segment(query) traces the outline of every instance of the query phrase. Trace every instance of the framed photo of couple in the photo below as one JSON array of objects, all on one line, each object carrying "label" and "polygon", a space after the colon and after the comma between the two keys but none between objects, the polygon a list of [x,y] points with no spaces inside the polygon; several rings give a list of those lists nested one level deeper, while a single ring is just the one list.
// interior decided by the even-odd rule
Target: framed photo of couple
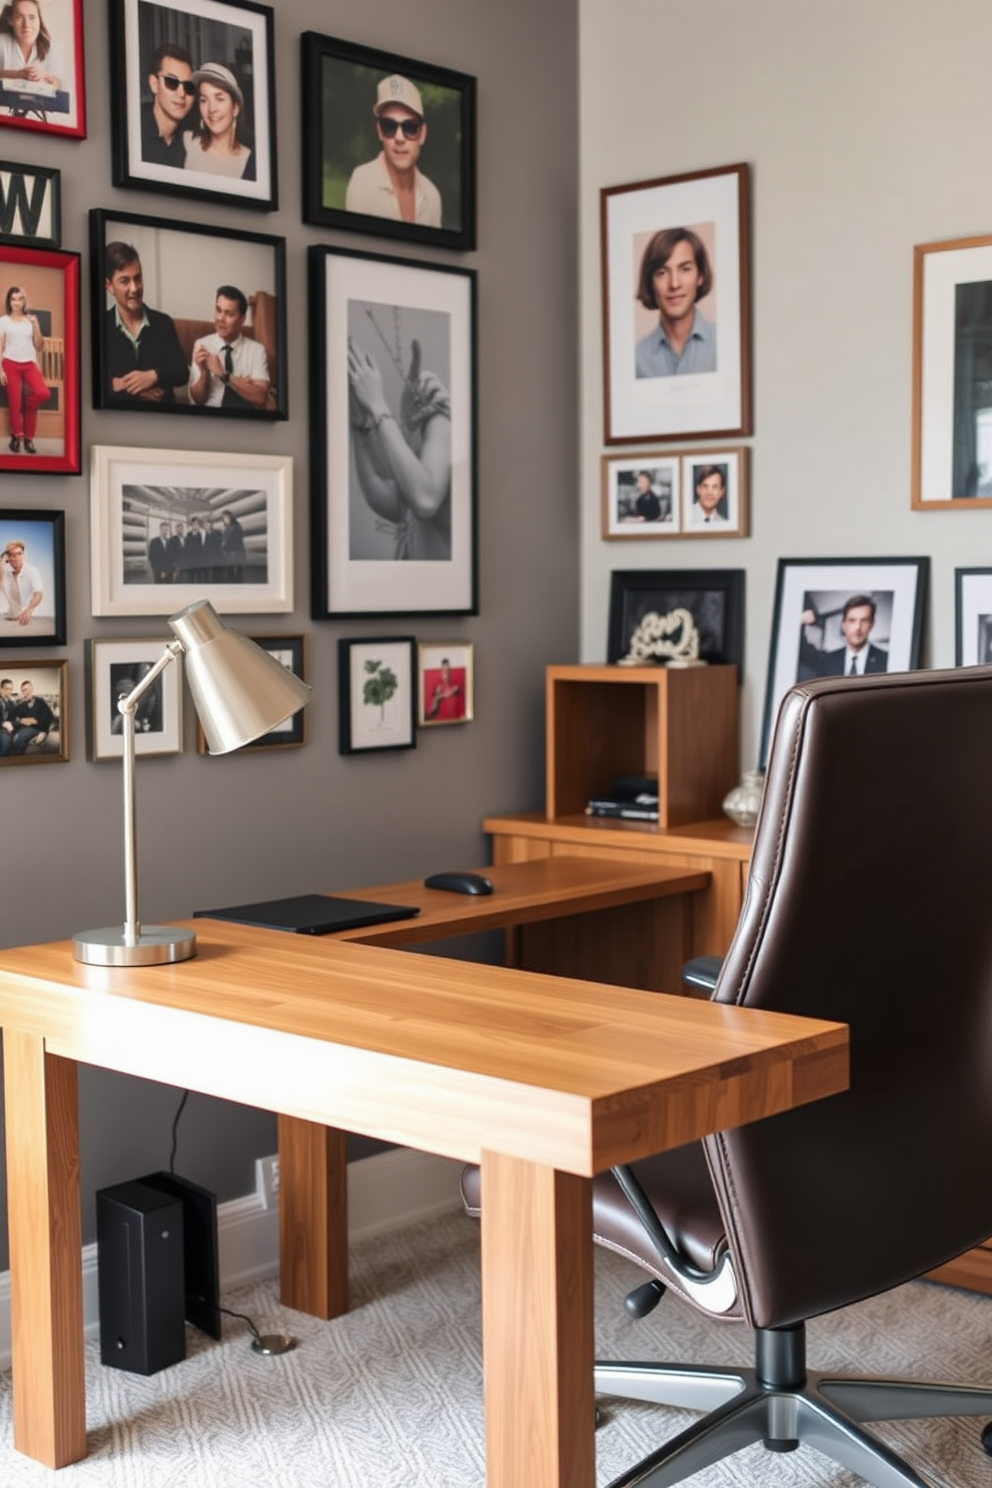
[{"label": "framed photo of couple", "polygon": [[643,441],[742,435],[751,433],[748,250],[748,168],[741,164],[604,189],[600,195],[603,328],[604,440],[607,445]]},{"label": "framed photo of couple", "polygon": [[113,181],[116,186],[148,188],[266,211],[278,206],[272,9],[246,0],[110,0]]}]

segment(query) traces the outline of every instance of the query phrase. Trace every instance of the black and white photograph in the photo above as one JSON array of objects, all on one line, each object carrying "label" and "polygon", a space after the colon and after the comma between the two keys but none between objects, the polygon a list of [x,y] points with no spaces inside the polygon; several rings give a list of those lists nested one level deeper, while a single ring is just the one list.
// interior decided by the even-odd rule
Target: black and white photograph
[{"label": "black and white photograph", "polygon": [[955,664],[959,666],[992,665],[992,567],[967,567],[955,569]]},{"label": "black and white photograph", "polygon": [[0,766],[67,762],[69,758],[67,691],[68,662],[55,660],[14,660],[0,657]]},{"label": "black and white photograph", "polygon": [[73,138],[86,137],[83,46],[83,0],[7,0],[0,15],[0,126],[20,128]]},{"label": "black and white photograph", "polygon": [[61,173],[57,169],[0,160],[0,241],[38,248],[59,248],[61,241]]},{"label": "black and white photograph", "polygon": [[475,79],[462,73],[309,32],[301,37],[304,132],[304,220],[312,224],[464,250],[475,247]]},{"label": "black and white photograph", "polygon": [[278,206],[272,9],[246,0],[180,0],[111,0],[111,99],[114,185],[204,198],[269,212]]},{"label": "black and white photograph", "polygon": [[690,570],[643,570],[614,571],[611,576],[607,663],[620,663],[631,654],[637,635],[660,620],[674,643],[692,629],[698,635],[698,659],[707,663],[736,665],[740,671],[743,659],[744,569]]},{"label": "black and white photograph", "polygon": [[312,326],[311,433],[313,615],[384,613],[474,613],[476,566],[475,495],[475,273],[315,247],[310,250]]},{"label": "black and white photograph", "polygon": [[109,409],[182,414],[210,418],[284,419],[289,416],[286,379],[285,240],[240,230],[177,224],[164,228],[158,219],[109,213],[96,208],[91,213],[91,285],[94,407]]},{"label": "black and white photograph", "polygon": [[61,511],[0,509],[0,648],[61,645],[66,643],[65,598],[65,514]]},{"label": "black and white photograph", "polygon": [[338,639],[339,724],[339,753],[344,754],[416,748],[416,678],[413,637],[386,637],[374,639]]},{"label": "black and white photograph", "polygon": [[921,665],[922,621],[929,562],[928,558],[831,559],[779,559],[760,762],[765,765],[775,716],[783,694],[795,683],[826,676],[860,677],[915,669]]},{"label": "black and white photograph", "polygon": [[220,614],[273,613],[292,610],[292,462],[289,456],[246,456],[95,446],[91,453],[91,606],[93,615],[171,615],[199,598],[209,598]]},{"label": "black and white photograph", "polygon": [[[123,719],[119,706],[156,665],[163,651],[164,640],[93,640],[87,641],[87,665],[88,757],[95,761],[123,758]],[[165,755],[181,753],[183,746],[182,720],[183,716],[182,657],[175,664],[165,668],[138,701],[135,708],[135,750],[137,755]]]}]

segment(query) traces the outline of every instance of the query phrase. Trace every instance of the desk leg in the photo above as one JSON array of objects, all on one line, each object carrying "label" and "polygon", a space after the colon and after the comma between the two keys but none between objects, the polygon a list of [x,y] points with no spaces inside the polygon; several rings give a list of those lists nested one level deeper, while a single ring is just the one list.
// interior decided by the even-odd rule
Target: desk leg
[{"label": "desk leg", "polygon": [[595,1477],[594,1442],[593,1320],[591,1187],[589,1180],[486,1151],[482,1156],[482,1296],[486,1426],[487,1488],[593,1488]]},{"label": "desk leg", "polygon": [[46,1053],[42,1038],[6,1029],[3,1036],[11,1299],[14,1447],[51,1468],[63,1467],[86,1456],[80,1197],[79,1185],[77,1072],[75,1063]]},{"label": "desk leg", "polygon": [[277,1121],[280,1162],[279,1229],[280,1257],[280,1298],[283,1304],[326,1320],[348,1312],[348,1238],[346,1133],[303,1120],[280,1115]]}]

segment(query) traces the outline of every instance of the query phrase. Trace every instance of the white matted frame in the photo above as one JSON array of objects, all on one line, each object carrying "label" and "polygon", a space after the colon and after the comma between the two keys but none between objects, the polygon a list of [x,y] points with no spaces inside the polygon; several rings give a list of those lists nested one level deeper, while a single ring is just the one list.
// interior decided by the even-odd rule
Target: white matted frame
[{"label": "white matted frame", "polygon": [[682,535],[697,538],[741,537],[747,536],[748,494],[747,471],[747,447],[693,451],[682,455]]},{"label": "white matted frame", "polygon": [[919,245],[914,250],[913,458],[911,508],[917,510],[992,507],[992,407],[988,407],[987,392],[992,351],[992,235]]},{"label": "white matted frame", "polygon": [[[748,170],[745,163],[601,190],[601,243],[603,322],[604,436],[605,444],[699,437],[723,437],[750,433],[748,226]],[[668,265],[675,246],[689,244],[695,263],[693,339],[674,362],[651,342],[660,325],[653,266]]]},{"label": "white matted frame", "polygon": [[[311,334],[311,413],[312,617],[429,614],[476,614],[476,271],[412,260],[376,256],[314,245],[309,250]],[[450,490],[421,522],[393,491],[390,498],[398,514],[396,521],[373,507],[365,456],[377,461],[386,433],[400,429],[413,454],[442,419],[450,446]],[[372,412],[358,402],[350,381],[350,356],[359,358],[381,381],[380,411]]]},{"label": "white matted frame", "polygon": [[[160,658],[169,638],[163,637],[124,641],[92,639],[87,641],[87,669],[88,755],[94,761],[123,759],[123,717],[118,708],[119,701],[128,695]],[[135,715],[135,755],[165,755],[182,753],[183,747],[183,698],[181,657],[165,669],[138,702]]]},{"label": "white matted frame", "polygon": [[992,568],[985,567],[955,569],[955,630],[956,634],[955,665],[960,666],[985,665],[992,663]]},{"label": "white matted frame", "polygon": [[679,451],[643,451],[618,456],[610,454],[602,457],[602,537],[606,540],[646,539],[671,537],[681,533],[681,461]]},{"label": "white matted frame", "polygon": [[418,725],[424,727],[464,723],[474,720],[474,647],[470,642],[418,643],[417,671],[418,675]]},{"label": "white matted frame", "polygon": [[774,722],[782,696],[793,684],[817,677],[844,675],[848,636],[842,626],[853,601],[861,611],[870,611],[867,635],[859,638],[866,660],[860,664],[868,673],[893,672],[915,669],[921,665],[922,621],[929,562],[927,557],[895,558],[787,558],[779,561],[765,701],[760,763],[766,764]]},{"label": "white matted frame", "polygon": [[416,705],[413,637],[384,637],[372,639],[339,639],[339,751],[343,754],[415,748],[417,743],[415,728]]},{"label": "white matted frame", "polygon": [[[208,597],[221,614],[283,613],[293,609],[292,538],[292,458],[287,455],[246,455],[96,446],[91,450],[91,607],[93,615],[171,615],[195,600]],[[157,582],[153,576],[158,554],[152,543],[178,537],[182,525],[183,548]],[[188,542],[192,530],[204,535],[207,521],[220,542]]]}]

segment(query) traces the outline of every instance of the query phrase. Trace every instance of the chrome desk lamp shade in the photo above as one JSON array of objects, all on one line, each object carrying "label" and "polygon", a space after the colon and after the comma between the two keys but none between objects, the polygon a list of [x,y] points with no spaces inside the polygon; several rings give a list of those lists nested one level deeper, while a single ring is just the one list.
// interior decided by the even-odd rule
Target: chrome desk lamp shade
[{"label": "chrome desk lamp shade", "polygon": [[141,926],[137,920],[135,800],[135,712],[138,701],[171,662],[185,654],[187,682],[211,755],[226,753],[245,745],[284,722],[308,702],[312,689],[243,634],[225,627],[210,602],[201,599],[168,620],[174,635],[156,664],[118,705],[123,721],[125,868],[125,924],[76,934],[73,939],[74,958],[85,963],[106,966],[136,966],[166,964],[195,956],[196,940],[192,931],[166,926]]}]

